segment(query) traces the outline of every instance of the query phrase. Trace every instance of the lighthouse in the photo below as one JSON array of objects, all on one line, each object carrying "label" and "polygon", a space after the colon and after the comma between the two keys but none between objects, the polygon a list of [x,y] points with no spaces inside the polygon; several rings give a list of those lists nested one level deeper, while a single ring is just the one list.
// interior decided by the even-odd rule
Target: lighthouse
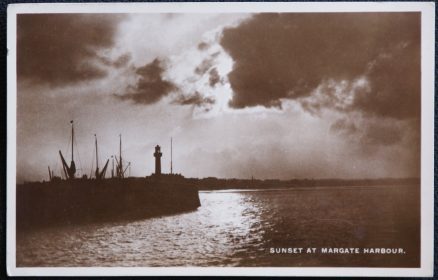
[{"label": "lighthouse", "polygon": [[160,150],[160,146],[158,144],[155,148],[155,153],[153,154],[155,158],[155,175],[161,175],[161,158],[162,154]]}]

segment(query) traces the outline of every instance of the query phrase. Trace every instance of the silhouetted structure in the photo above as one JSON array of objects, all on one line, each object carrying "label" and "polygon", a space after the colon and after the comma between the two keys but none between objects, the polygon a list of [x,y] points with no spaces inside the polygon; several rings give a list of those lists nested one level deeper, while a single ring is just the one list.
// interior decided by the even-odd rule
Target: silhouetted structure
[{"label": "silhouetted structure", "polygon": [[[95,178],[99,180],[104,179],[105,177],[105,176],[109,161],[109,158],[106,162],[101,172],[99,169],[99,165],[98,150],[97,137],[95,133],[95,141],[96,163]],[[91,175],[90,176],[91,178]]]},{"label": "silhouetted structure", "polygon": [[75,179],[76,167],[74,160],[74,131],[73,120],[70,121],[71,125],[71,163],[69,167],[63,156],[60,150],[59,153],[59,154],[61,158],[63,169],[65,176],[68,179]]},{"label": "silhouetted structure", "polygon": [[155,158],[155,175],[161,175],[161,158],[162,154],[160,150],[160,146],[158,144],[155,148],[155,153],[153,154]]},{"label": "silhouetted structure", "polygon": [[171,140],[171,157],[170,170],[170,174],[173,174],[173,152],[172,137]]},{"label": "silhouetted structure", "polygon": [[[76,165],[74,161],[74,135],[73,120],[71,123],[71,155],[71,164],[69,165],[59,150],[65,180],[56,176],[48,165],[49,182],[27,182],[17,185],[16,209],[17,229],[21,230],[54,225],[72,225],[80,223],[133,219],[152,217],[194,210],[200,206],[200,202],[197,188],[185,182],[183,176],[175,174],[169,181],[160,177],[158,181],[156,176],[136,178],[125,175],[131,163],[123,164],[122,151],[122,138],[120,134],[119,155],[112,156],[112,165],[111,178],[105,178],[105,174],[109,164],[109,160],[107,160],[102,170],[99,167],[98,138],[95,134],[95,145],[96,169],[91,168],[91,174],[89,179],[85,174],[81,177],[76,174]],[[161,155],[160,146],[156,145],[155,149],[156,167],[154,175],[161,175]],[[90,179],[94,170],[95,179]]]}]

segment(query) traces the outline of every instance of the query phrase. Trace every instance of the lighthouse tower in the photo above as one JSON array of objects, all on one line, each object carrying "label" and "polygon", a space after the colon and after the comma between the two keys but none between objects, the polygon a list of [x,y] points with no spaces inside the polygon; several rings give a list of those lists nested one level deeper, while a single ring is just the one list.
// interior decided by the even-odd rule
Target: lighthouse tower
[{"label": "lighthouse tower", "polygon": [[162,154],[160,150],[160,146],[158,144],[155,148],[155,153],[153,154],[155,158],[155,175],[161,175],[161,158]]}]

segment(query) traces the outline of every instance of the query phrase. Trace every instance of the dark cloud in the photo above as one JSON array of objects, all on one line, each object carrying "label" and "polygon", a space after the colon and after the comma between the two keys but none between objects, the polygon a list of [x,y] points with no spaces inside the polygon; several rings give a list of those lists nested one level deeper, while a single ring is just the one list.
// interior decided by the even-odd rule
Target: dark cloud
[{"label": "dark cloud", "polygon": [[220,77],[218,72],[216,68],[212,68],[209,72],[209,85],[212,87],[214,87],[216,84],[220,82]]},{"label": "dark cloud", "polygon": [[394,47],[391,53],[385,54],[374,62],[367,75],[370,81],[370,91],[360,91],[355,96],[354,102],[352,106],[354,110],[360,110],[367,113],[378,116],[400,119],[419,118],[421,110],[421,61],[419,41],[419,37],[417,44],[411,41],[408,46],[402,44]]},{"label": "dark cloud", "polygon": [[100,62],[108,66],[116,68],[121,68],[127,66],[130,61],[131,61],[132,57],[133,56],[129,53],[126,53],[121,55],[114,60],[111,60],[105,57],[99,57]]},{"label": "dark cloud", "polygon": [[171,82],[164,79],[162,75],[165,70],[163,61],[157,58],[150,63],[142,67],[136,69],[135,72],[139,77],[136,85],[130,88],[129,92],[122,95],[115,95],[124,100],[131,100],[135,103],[140,104],[151,104],[156,102],[173,91],[177,90],[176,85]]},{"label": "dark cloud", "polygon": [[215,103],[214,99],[210,97],[206,97],[202,96],[199,92],[195,92],[194,94],[187,96],[179,95],[173,102],[173,103],[181,105],[193,105],[200,106],[207,105],[211,105]]},{"label": "dark cloud", "polygon": [[416,153],[420,144],[419,140],[420,132],[420,124],[419,119],[401,120],[397,120],[385,118],[366,118],[356,114],[351,116],[348,115],[340,118],[330,126],[330,132],[334,133],[359,144],[369,153],[373,153],[378,146],[390,146],[402,143],[407,141],[410,143],[404,145],[405,148]]},{"label": "dark cloud", "polygon": [[194,73],[200,76],[202,76],[206,73],[212,68],[216,61],[215,61],[218,56],[219,56],[220,52],[215,52],[208,57],[203,60],[194,70]]},{"label": "dark cloud", "polygon": [[[400,119],[417,117],[420,109],[420,13],[331,13],[269,14],[265,13],[256,15],[236,27],[224,29],[221,44],[234,60],[234,66],[228,77],[234,93],[230,106],[237,108],[260,105],[268,107],[280,105],[282,98],[297,99],[309,96],[313,91],[326,80],[343,81],[351,81],[364,75],[369,83],[369,90],[358,91],[353,101],[345,105],[342,110],[354,110],[369,115]],[[324,106],[339,106],[336,102],[330,102],[330,97],[326,97]]]},{"label": "dark cloud", "polygon": [[113,46],[118,24],[125,17],[121,15],[91,14],[20,14],[17,18],[17,71],[18,79],[27,78],[40,83],[46,83],[52,86],[57,86],[104,77],[106,73],[104,69],[93,63],[93,59],[98,59],[98,52]]},{"label": "dark cloud", "polygon": [[361,138],[361,142],[366,145],[382,145],[387,146],[391,145],[396,144],[402,141],[404,136],[404,129],[400,127],[393,124],[378,123],[376,124],[368,125],[364,127],[364,134]]},{"label": "dark cloud", "polygon": [[214,58],[210,58],[212,57],[205,59],[201,62],[201,64],[196,67],[194,71],[194,73],[201,76],[203,75],[213,66],[214,62]]},{"label": "dark cloud", "polygon": [[198,44],[198,49],[202,51],[203,50],[205,50],[209,48],[210,46],[209,44],[205,42],[202,42]]},{"label": "dark cloud", "polygon": [[330,127],[330,131],[334,132],[335,133],[341,133],[347,135],[353,134],[357,132],[358,130],[357,126],[352,122],[347,119],[339,119],[333,123]]}]

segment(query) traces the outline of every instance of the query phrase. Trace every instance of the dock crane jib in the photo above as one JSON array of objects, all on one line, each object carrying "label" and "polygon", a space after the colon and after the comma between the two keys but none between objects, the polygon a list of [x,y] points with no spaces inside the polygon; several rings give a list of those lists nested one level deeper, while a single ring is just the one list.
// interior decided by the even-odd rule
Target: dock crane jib
[{"label": "dock crane jib", "polygon": [[76,167],[74,160],[74,129],[73,120],[70,121],[71,125],[71,162],[69,167],[63,156],[61,152],[60,150],[59,152],[62,163],[65,176],[68,179],[75,179]]},{"label": "dock crane jib", "polygon": [[96,159],[96,166],[95,175],[96,179],[100,180],[105,178],[105,176],[109,161],[109,158],[106,162],[101,172],[99,169],[98,151],[98,148],[97,137],[95,133],[95,141]]},{"label": "dock crane jib", "polygon": [[59,153],[62,163],[64,173],[66,178],[69,179],[73,179],[75,178],[76,168],[74,161],[71,161],[71,165],[69,167],[63,156],[61,151],[59,151]]}]

